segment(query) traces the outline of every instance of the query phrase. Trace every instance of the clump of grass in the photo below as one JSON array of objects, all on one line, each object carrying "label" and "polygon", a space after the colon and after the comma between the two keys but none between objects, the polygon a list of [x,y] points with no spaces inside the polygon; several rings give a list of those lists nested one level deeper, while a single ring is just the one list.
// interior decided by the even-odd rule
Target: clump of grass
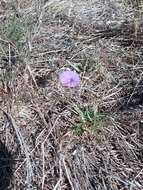
[{"label": "clump of grass", "polygon": [[68,63],[70,64],[66,66],[68,67],[70,66],[73,70],[74,68],[77,72],[84,73],[88,73],[88,74],[92,73],[100,66],[97,60],[93,57],[83,57],[80,61],[79,63],[74,63],[76,64],[70,63]]},{"label": "clump of grass", "polygon": [[83,124],[81,123],[75,123],[72,128],[72,130],[74,134],[79,136],[83,135],[83,134],[85,131],[84,127],[83,129]]},{"label": "clump of grass", "polygon": [[125,0],[127,1],[124,1],[130,5],[136,5],[137,6],[138,5],[142,5],[143,1],[143,0]]},{"label": "clump of grass", "polygon": [[4,37],[5,38],[9,41],[10,41],[16,44],[17,48],[20,44],[20,42],[21,42],[24,35],[24,29],[19,19],[14,17],[12,20],[10,20],[5,28],[3,33]]},{"label": "clump of grass", "polygon": [[23,27],[21,22],[20,19],[15,16],[12,16],[12,18],[10,18],[2,24],[2,29],[0,29],[1,34],[0,34],[2,39],[4,43],[1,44],[2,54],[1,58],[0,56],[1,62],[1,73],[0,80],[2,81],[7,81],[5,82],[14,81],[12,80],[16,79],[16,70],[20,64],[23,64],[23,58],[25,54],[24,49],[24,27]]},{"label": "clump of grass", "polygon": [[106,116],[98,112],[93,108],[95,107],[87,107],[83,109],[81,109],[77,107],[75,107],[74,114],[75,115],[77,116],[77,119],[74,124],[72,128],[72,129],[74,133],[74,134],[79,135],[83,135],[84,132],[94,133],[96,132],[98,128],[102,128],[104,126],[105,122]]}]

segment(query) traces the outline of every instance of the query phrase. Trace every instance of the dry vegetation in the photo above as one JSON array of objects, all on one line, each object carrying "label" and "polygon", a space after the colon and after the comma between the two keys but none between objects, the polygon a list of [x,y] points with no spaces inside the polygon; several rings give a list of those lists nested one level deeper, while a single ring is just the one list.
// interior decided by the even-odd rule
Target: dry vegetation
[{"label": "dry vegetation", "polygon": [[[28,0],[0,0],[0,7],[0,127],[0,139],[12,154],[14,162],[13,169],[13,178],[8,189],[13,190],[143,190],[143,24],[142,19],[143,1],[139,0]],[[80,86],[73,89],[64,88],[59,84],[58,77],[59,72],[69,67],[80,74],[82,80]]]}]

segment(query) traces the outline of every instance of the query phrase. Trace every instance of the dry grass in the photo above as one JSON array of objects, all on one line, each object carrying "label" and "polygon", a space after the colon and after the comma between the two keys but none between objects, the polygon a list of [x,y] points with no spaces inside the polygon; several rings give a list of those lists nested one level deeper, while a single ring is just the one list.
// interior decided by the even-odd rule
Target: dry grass
[{"label": "dry grass", "polygon": [[[143,72],[143,25],[142,20],[143,2],[138,0],[132,1],[128,1],[116,0],[112,1],[92,0],[44,0],[22,0],[8,1],[2,0],[0,3],[0,84],[0,140],[4,142],[14,157],[17,161],[13,170],[14,174],[13,181],[8,189],[15,190],[107,190],[143,190],[143,185]],[[59,84],[58,77],[59,72],[66,68],[70,68],[75,70],[80,73],[82,81],[80,86],[74,89],[68,89],[64,88]]]}]

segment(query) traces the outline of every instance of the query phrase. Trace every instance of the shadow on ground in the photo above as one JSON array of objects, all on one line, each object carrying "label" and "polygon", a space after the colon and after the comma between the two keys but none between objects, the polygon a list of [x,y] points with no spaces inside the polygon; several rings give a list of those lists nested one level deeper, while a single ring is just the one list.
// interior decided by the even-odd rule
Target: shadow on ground
[{"label": "shadow on ground", "polygon": [[5,145],[5,144],[0,141],[0,190],[8,190],[8,185],[9,187],[13,174],[12,168],[13,164],[13,161],[11,153],[10,153]]}]

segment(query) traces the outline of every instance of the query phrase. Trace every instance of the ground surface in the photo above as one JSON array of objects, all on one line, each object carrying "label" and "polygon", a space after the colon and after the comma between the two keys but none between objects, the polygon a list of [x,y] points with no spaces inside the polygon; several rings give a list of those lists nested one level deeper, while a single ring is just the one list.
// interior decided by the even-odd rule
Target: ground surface
[{"label": "ground surface", "polygon": [[[143,11],[143,0],[129,0],[55,0],[0,0],[0,7],[0,127],[0,139],[12,154],[14,159],[13,178],[8,190],[104,190],[143,190],[143,184],[143,25],[142,21]],[[79,86],[71,89],[62,87],[58,79],[59,73],[67,68],[78,72],[82,78]]]}]

